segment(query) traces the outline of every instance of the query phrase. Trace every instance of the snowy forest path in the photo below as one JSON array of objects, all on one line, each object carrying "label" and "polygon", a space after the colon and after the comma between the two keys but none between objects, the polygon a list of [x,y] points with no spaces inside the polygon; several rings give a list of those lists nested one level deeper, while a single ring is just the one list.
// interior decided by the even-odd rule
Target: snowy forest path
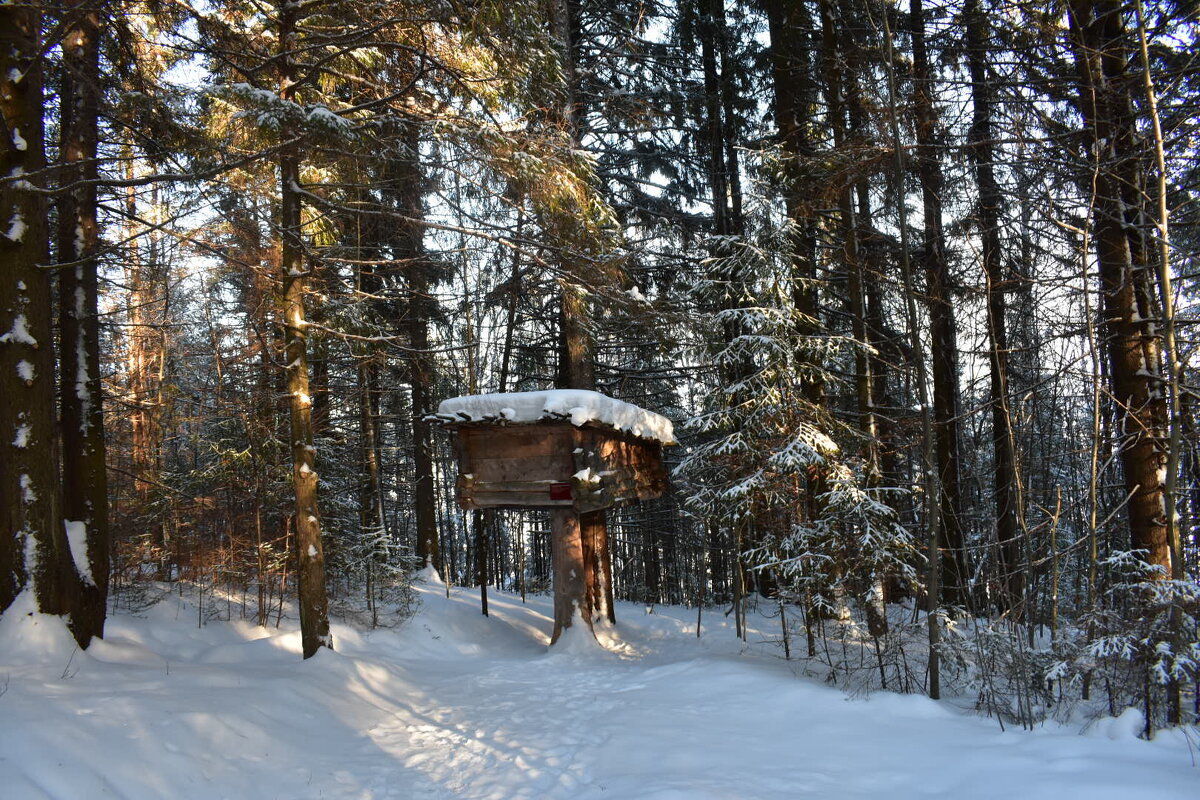
[{"label": "snowy forest path", "polygon": [[[428,652],[419,667],[406,658],[406,666],[424,673],[422,701],[412,703],[407,712],[379,723],[368,733],[381,750],[406,754],[400,759],[406,768],[424,773],[449,797],[543,798],[579,796],[593,780],[589,757],[613,737],[607,723],[622,701],[622,694],[644,687],[632,681],[634,651],[613,636],[600,633],[613,649],[625,652],[625,659],[587,640],[584,631],[571,632],[551,651],[544,644],[552,622],[539,610],[540,604],[526,607],[503,595],[495,599],[490,619],[461,619],[461,608],[452,614],[458,626],[477,627],[481,630],[458,630],[456,638],[433,632],[433,620],[419,621],[433,651],[444,640],[450,651]],[[450,619],[439,619],[438,632],[457,626]],[[480,640],[490,645],[460,644]]]},{"label": "snowy forest path", "polygon": [[[448,598],[427,591],[423,608],[402,656],[404,669],[423,690],[406,702],[407,709],[368,731],[374,743],[411,771],[421,773],[437,790],[415,796],[516,800],[621,798],[653,800],[921,797],[970,795],[1007,800],[1015,795],[1067,797],[1095,764],[1097,748],[1128,764],[1117,743],[1054,728],[1054,746],[1046,751],[1048,731],[1002,733],[994,721],[964,714],[922,697],[881,693],[858,699],[796,676],[799,665],[739,642],[719,614],[705,617],[705,637],[695,638],[693,612],[622,604],[616,629],[597,628],[602,647],[581,631],[572,631],[551,649],[546,647],[552,622],[547,598],[531,598],[528,605],[505,593],[492,595],[488,619],[479,615],[473,591],[461,589]],[[1137,771],[1115,770],[1092,794],[1126,800],[1135,789]],[[768,638],[771,620],[758,618],[751,640]]]}]

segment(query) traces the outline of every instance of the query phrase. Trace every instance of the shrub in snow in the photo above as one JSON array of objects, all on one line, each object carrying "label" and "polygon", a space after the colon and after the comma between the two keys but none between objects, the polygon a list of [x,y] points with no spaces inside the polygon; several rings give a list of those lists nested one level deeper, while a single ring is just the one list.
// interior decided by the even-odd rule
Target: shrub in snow
[{"label": "shrub in snow", "polygon": [[1085,614],[1070,632],[1058,658],[1044,674],[1044,678],[1075,691],[1097,704],[1094,710],[1114,716],[1127,706],[1135,706],[1143,712],[1146,733],[1173,722],[1172,717],[1184,715],[1177,705],[1185,692],[1193,698],[1200,675],[1200,589],[1194,582],[1158,579],[1160,568],[1145,561],[1140,552],[1117,551],[1099,564],[1115,577],[1096,609]]}]

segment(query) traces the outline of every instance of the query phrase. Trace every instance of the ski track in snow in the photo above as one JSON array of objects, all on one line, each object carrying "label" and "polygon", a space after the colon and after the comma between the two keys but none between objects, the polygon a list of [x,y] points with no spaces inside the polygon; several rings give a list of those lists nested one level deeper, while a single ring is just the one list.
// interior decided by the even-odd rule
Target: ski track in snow
[{"label": "ski track in snow", "polygon": [[1082,736],[1077,727],[1047,725],[1032,732],[1000,732],[996,723],[920,697],[878,693],[859,699],[793,674],[793,664],[743,648],[718,614],[705,614],[705,637],[694,638],[695,611],[619,604],[617,629],[600,629],[606,650],[575,629],[548,651],[549,599],[492,594],[490,618],[480,616],[475,592],[425,586],[422,610],[399,628],[366,632],[335,624],[335,651],[301,662],[298,632],[258,628],[247,622],[212,622],[198,629],[196,608],[173,596],[138,617],[120,614],[109,620],[107,639],[77,653],[60,622],[34,614],[25,596],[0,621],[0,796],[5,800],[108,798],[287,798],[470,798],[476,800],[872,798],[1194,798],[1200,795],[1200,778],[1183,732],[1165,732],[1153,743],[1137,740],[1127,720],[1106,720]]}]

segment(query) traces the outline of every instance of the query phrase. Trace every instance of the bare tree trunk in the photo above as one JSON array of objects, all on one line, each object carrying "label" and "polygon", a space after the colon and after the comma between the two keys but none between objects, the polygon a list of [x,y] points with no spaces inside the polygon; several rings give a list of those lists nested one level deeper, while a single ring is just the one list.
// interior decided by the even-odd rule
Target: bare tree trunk
[{"label": "bare tree trunk", "polygon": [[488,535],[482,511],[477,509],[472,512],[472,525],[476,549],[476,575],[480,590],[481,614],[488,617],[488,593],[489,571],[488,565],[489,553]]},{"label": "bare tree trunk", "polygon": [[381,466],[381,454],[379,430],[379,401],[378,354],[373,353],[360,362],[357,370],[360,396],[359,423],[361,446],[362,470],[360,500],[360,520],[363,531],[378,531],[380,535],[386,534],[387,530],[383,501]]},{"label": "bare tree trunk", "polygon": [[1176,341],[1176,319],[1172,286],[1171,249],[1169,234],[1168,183],[1163,134],[1151,62],[1142,0],[1135,0],[1139,48],[1147,110],[1150,119],[1155,159],[1155,174],[1158,286],[1162,319],[1163,347],[1166,358],[1169,400],[1169,441],[1167,449],[1164,508],[1172,566],[1171,577],[1179,582],[1187,579],[1183,559],[1182,538],[1177,519],[1177,503],[1176,494],[1182,437],[1181,398],[1184,393],[1182,363]]},{"label": "bare tree trunk", "polygon": [[[280,196],[281,276],[283,287],[283,318],[285,334],[285,359],[291,424],[290,433],[295,504],[294,512],[299,573],[299,601],[303,654],[306,659],[316,654],[321,647],[332,647],[318,499],[307,346],[305,301],[308,273],[304,260],[301,226],[300,157],[295,145],[280,150]],[[297,77],[294,36],[299,22],[300,7],[285,1],[279,5],[279,50],[281,62],[280,96],[285,102],[294,100]]]},{"label": "bare tree trunk", "polygon": [[406,324],[410,348],[407,362],[411,392],[411,421],[414,475],[413,480],[413,507],[416,529],[416,553],[422,564],[432,565],[440,573],[443,569],[437,521],[437,505],[435,489],[432,426],[425,419],[433,411],[432,394],[434,367],[429,351],[429,320],[435,306],[431,293],[432,283],[431,268],[423,244],[425,229],[421,169],[419,159],[419,129],[414,123],[403,123],[399,133],[401,153],[392,159],[389,168],[398,213],[406,219],[397,223],[394,235],[395,257],[402,262],[407,286],[407,309]]},{"label": "bare tree trunk", "polygon": [[593,611],[595,619],[606,618],[610,624],[616,624],[611,549],[605,512],[602,511],[581,515],[581,525],[592,543],[593,562],[592,575]]},{"label": "bare tree trunk", "polygon": [[1080,80],[1078,105],[1098,167],[1095,179],[1094,229],[1112,393],[1119,414],[1120,460],[1124,472],[1131,547],[1145,551],[1144,560],[1163,569],[1159,577],[1171,576],[1172,562],[1165,508],[1167,405],[1162,387],[1160,335],[1156,329],[1152,277],[1142,224],[1144,199],[1140,191],[1143,150],[1138,141],[1127,69],[1129,56],[1123,16],[1125,6],[1115,0],[1074,0],[1070,7],[1070,22]]},{"label": "bare tree trunk", "polygon": [[[876,418],[873,405],[874,397],[872,363],[866,350],[868,339],[863,269],[859,247],[859,228],[855,212],[853,183],[848,177],[837,189],[838,233],[842,241],[842,267],[847,277],[847,289],[852,333],[857,345],[854,350],[855,368],[854,384],[858,427],[863,436],[862,455],[867,486],[873,488],[879,486],[880,478]],[[857,102],[857,82],[849,67],[850,54],[845,52],[832,0],[821,0],[822,63],[829,125],[832,129],[834,149],[841,152],[847,140],[848,110]],[[887,632],[886,609],[884,605],[883,574],[853,575],[859,601],[864,610],[871,635],[878,637]]]},{"label": "bare tree trunk", "polygon": [[942,595],[949,604],[967,605],[969,601],[967,582],[971,574],[960,522],[961,497],[958,411],[959,395],[957,368],[956,326],[950,295],[949,274],[942,220],[943,178],[937,150],[937,117],[933,102],[922,0],[910,0],[910,31],[912,38],[917,150],[915,161],[923,199],[924,245],[922,252],[925,267],[927,298],[930,320],[934,426],[940,490],[939,496],[942,543],[945,550],[942,567]]},{"label": "bare tree trunk", "polygon": [[592,616],[586,579],[585,557],[579,516],[570,508],[555,508],[551,513],[553,573],[554,577],[554,627],[551,644],[555,643],[566,629],[570,627],[577,611],[586,624],[590,623]]},{"label": "bare tree trunk", "polygon": [[66,10],[62,50],[60,184],[65,190],[59,195],[57,245],[59,269],[60,370],[63,500],[64,524],[77,532],[80,525],[86,534],[87,564],[79,564],[82,580],[79,606],[71,621],[75,638],[85,647],[93,636],[103,637],[109,574],[108,494],[100,369],[97,252],[99,240],[96,185],[100,13],[95,4],[77,0]]},{"label": "bare tree trunk", "polygon": [[[815,199],[797,175],[801,170],[801,161],[815,155],[815,150],[809,132],[813,124],[812,108],[817,101],[817,87],[813,76],[817,66],[813,57],[812,22],[806,4],[797,0],[770,0],[766,7],[771,39],[773,103],[780,142],[788,161],[785,174],[784,198],[787,216],[792,228],[791,246],[792,272],[794,279],[793,304],[806,321],[799,324],[799,334],[804,335],[819,332],[813,323],[819,315],[819,300],[816,287],[817,269],[817,227],[813,204]],[[818,382],[809,382],[808,400],[820,404],[824,389]]]},{"label": "bare tree trunk", "polygon": [[[159,302],[154,293],[155,264],[146,264],[138,251],[136,239],[140,232],[137,221],[139,214],[135,189],[126,189],[125,206],[127,225],[126,235],[131,240],[127,260],[127,280],[129,284],[128,309],[128,401],[132,407],[130,421],[132,430],[131,455],[135,492],[143,501],[157,479],[158,452],[157,444],[160,427],[153,380],[158,368],[159,349],[152,340],[157,334],[151,314]],[[126,179],[135,177],[134,159],[130,148],[126,148]]]},{"label": "bare tree trunk", "polygon": [[[1170,577],[1178,582],[1186,580],[1181,534],[1177,516],[1177,499],[1176,494],[1182,437],[1181,422],[1181,396],[1184,390],[1181,362],[1176,340],[1176,324],[1170,258],[1169,219],[1166,166],[1163,134],[1150,58],[1144,10],[1142,0],[1135,0],[1137,34],[1145,95],[1150,119],[1155,159],[1156,226],[1157,231],[1159,308],[1162,318],[1163,342],[1167,368],[1168,418],[1169,434],[1166,455],[1163,507],[1172,567]],[[1182,722],[1181,684],[1173,675],[1167,685],[1168,722],[1176,726]],[[1180,607],[1176,605],[1171,608],[1170,627],[1176,648],[1182,645]]]},{"label": "bare tree trunk", "polygon": [[[552,512],[554,533],[555,639],[572,621],[573,608],[564,597],[577,605],[589,629],[598,613],[615,621],[615,613],[611,601],[611,584],[601,585],[606,575],[611,577],[611,553],[608,542],[605,511],[599,511],[565,520],[563,511]],[[556,384],[559,388],[595,390],[595,344],[590,326],[591,317],[587,296],[582,287],[586,284],[583,264],[565,263],[561,282],[560,329],[558,366]],[[556,41],[564,78],[559,103],[550,115],[573,147],[579,144],[581,114],[577,93],[576,53],[578,33],[578,10],[575,0],[554,0],[551,5],[551,28]],[[576,568],[575,546],[579,548],[578,576],[574,574]],[[576,597],[575,580],[584,584]]]},{"label": "bare tree trunk", "polygon": [[916,370],[917,395],[921,411],[922,437],[922,463],[924,475],[925,518],[927,527],[927,608],[929,695],[931,699],[940,699],[940,660],[941,568],[944,561],[941,557],[940,490],[939,472],[934,468],[934,424],[928,396],[928,375],[919,331],[912,275],[904,185],[906,165],[898,118],[898,100],[895,76],[895,58],[890,20],[886,9],[882,17],[885,39],[891,142],[893,149],[898,224],[900,232],[900,253],[901,277],[905,288],[905,307],[909,341]]},{"label": "bare tree trunk", "polygon": [[[380,385],[379,374],[384,358],[381,347],[373,342],[367,344],[366,352],[358,358],[356,371],[359,395],[359,429],[361,469],[359,500],[360,527],[364,531],[377,531],[379,536],[387,534],[387,520],[383,501],[380,417]],[[388,313],[387,305],[383,298],[384,280],[377,265],[361,264],[357,272],[357,287],[365,302],[374,324],[380,324]],[[357,221],[356,242],[359,260],[364,260],[364,244],[376,248],[380,244],[374,225],[360,217]]]},{"label": "bare tree trunk", "polygon": [[1016,619],[1020,619],[1025,590],[1021,556],[1019,483],[1013,423],[1008,390],[1009,368],[1005,294],[1011,285],[1002,260],[999,220],[1001,205],[1000,188],[995,177],[992,123],[993,85],[987,69],[990,40],[988,21],[980,0],[969,0],[964,10],[973,107],[969,154],[974,165],[979,195],[978,221],[982,247],[982,263],[987,283],[987,324],[990,342],[990,398],[992,422],[994,499],[996,508],[996,525],[1003,607]]},{"label": "bare tree trunk", "polygon": [[642,586],[645,593],[639,599],[648,604],[656,604],[660,602],[661,590],[661,566],[659,556],[657,536],[645,526],[641,524],[638,531],[638,536],[641,542],[641,557],[643,572]]},{"label": "bare tree trunk", "polygon": [[[0,183],[0,211],[6,224],[0,234],[0,395],[0,536],[0,613],[8,609],[21,591],[31,588],[42,613],[70,616],[76,607],[79,582],[62,522],[55,421],[54,364],[49,273],[40,266],[49,259],[46,202],[30,180],[23,178]],[[0,109],[6,134],[0,138],[0,166],[7,177],[26,175],[39,182],[44,165],[41,30],[42,14],[31,6],[0,6]]]},{"label": "bare tree trunk", "polygon": [[248,357],[254,359],[250,407],[242,412],[247,438],[252,445],[250,452],[254,483],[252,506],[256,555],[257,608],[256,623],[263,627],[267,625],[273,603],[273,578],[271,572],[271,541],[264,535],[279,511],[270,493],[271,478],[279,458],[276,432],[280,417],[277,411],[279,393],[275,392],[277,349],[270,313],[268,276],[263,267],[270,261],[270,250],[265,246],[259,222],[260,209],[256,199],[248,208],[241,209],[230,219],[239,248],[239,257],[244,267],[241,303],[248,312],[248,323],[244,348]]}]

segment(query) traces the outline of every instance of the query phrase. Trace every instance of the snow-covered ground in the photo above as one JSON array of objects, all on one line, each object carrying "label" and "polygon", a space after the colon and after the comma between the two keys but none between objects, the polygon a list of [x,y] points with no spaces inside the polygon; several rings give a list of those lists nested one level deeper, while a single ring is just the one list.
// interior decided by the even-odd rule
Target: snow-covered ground
[{"label": "snow-covered ground", "polygon": [[608,651],[573,633],[548,651],[549,599],[492,594],[490,619],[480,616],[475,592],[427,585],[419,614],[398,628],[369,631],[334,625],[336,650],[301,662],[298,632],[259,628],[239,620],[197,626],[197,610],[173,596],[136,617],[121,613],[108,621],[108,639],[77,653],[61,624],[13,607],[0,624],[0,799],[180,798],[250,800],[313,798],[490,798],[498,800],[565,798],[890,798],[1189,798],[1200,798],[1200,769],[1184,732],[1163,732],[1153,743],[1137,740],[1137,719],[1104,720],[1081,734],[1079,725],[1001,732],[996,723],[920,697],[881,693],[855,698],[793,673],[794,665],[770,656],[743,652],[721,616],[706,614],[704,638],[695,638],[695,611],[620,605],[616,632],[602,632]]}]

